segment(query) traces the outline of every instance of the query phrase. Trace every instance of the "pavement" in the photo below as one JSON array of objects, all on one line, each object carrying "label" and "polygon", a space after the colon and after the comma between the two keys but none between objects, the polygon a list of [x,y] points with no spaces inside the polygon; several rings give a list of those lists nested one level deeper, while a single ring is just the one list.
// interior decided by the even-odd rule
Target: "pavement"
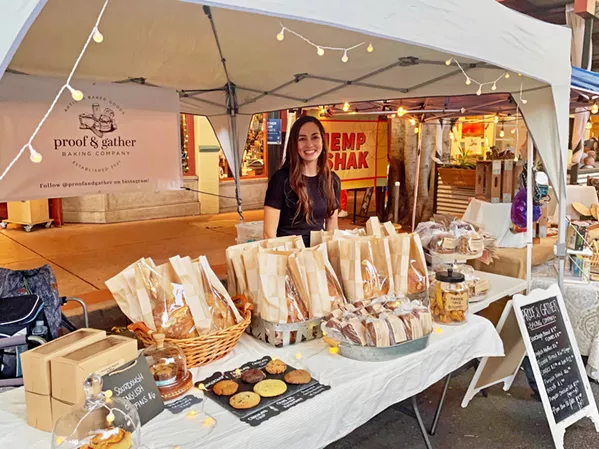
[{"label": "pavement", "polygon": [[[466,410],[461,407],[462,400],[474,373],[473,368],[452,379],[437,432],[430,439],[434,449],[547,449],[554,447],[549,425],[541,402],[533,400],[524,372],[520,372],[510,391],[504,392],[501,385],[488,388],[488,398],[479,395],[472,400]],[[404,414],[396,406],[392,406],[344,438],[328,446],[327,449],[422,449],[426,448],[415,419]],[[590,420],[586,418],[567,428],[564,449],[584,449],[599,448],[599,434]],[[418,403],[425,424],[429,429],[442,389],[442,381],[427,390],[418,397]],[[591,382],[596,402],[599,401],[599,384]]]}]

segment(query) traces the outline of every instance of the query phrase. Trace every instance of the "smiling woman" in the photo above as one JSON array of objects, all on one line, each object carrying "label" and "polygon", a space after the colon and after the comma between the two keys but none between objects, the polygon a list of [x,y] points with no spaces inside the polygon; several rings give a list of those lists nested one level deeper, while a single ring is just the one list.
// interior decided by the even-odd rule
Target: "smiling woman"
[{"label": "smiling woman", "polygon": [[340,193],[340,178],[330,170],[328,163],[328,150],[325,140],[325,134],[323,126],[319,120],[310,116],[303,116],[295,122],[290,132],[287,161],[272,177],[269,183],[264,205],[264,238],[272,238],[276,236],[301,235],[307,247],[310,242],[310,232],[324,229],[333,230],[338,228],[338,213]]}]

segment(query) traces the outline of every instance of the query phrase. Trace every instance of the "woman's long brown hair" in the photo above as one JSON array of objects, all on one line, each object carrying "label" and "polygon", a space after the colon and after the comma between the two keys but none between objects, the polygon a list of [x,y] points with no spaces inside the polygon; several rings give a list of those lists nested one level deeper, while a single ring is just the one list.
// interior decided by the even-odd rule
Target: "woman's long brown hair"
[{"label": "woman's long brown hair", "polygon": [[327,204],[327,217],[331,217],[338,208],[332,176],[330,168],[328,164],[328,145],[325,139],[325,131],[323,125],[317,118],[310,116],[301,116],[293,125],[290,131],[290,136],[288,142],[287,159],[284,165],[289,167],[291,189],[298,195],[299,203],[294,220],[302,213],[308,224],[313,224],[313,210],[303,174],[303,161],[299,153],[298,146],[300,129],[305,124],[311,122],[316,124],[320,132],[323,148],[318,160],[318,171],[321,178],[320,189],[326,200]]}]

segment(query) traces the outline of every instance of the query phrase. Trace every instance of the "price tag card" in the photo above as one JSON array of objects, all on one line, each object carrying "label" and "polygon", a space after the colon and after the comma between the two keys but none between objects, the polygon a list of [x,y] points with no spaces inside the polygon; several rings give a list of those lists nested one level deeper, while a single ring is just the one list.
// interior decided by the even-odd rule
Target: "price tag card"
[{"label": "price tag card", "polygon": [[103,376],[103,391],[111,390],[114,396],[124,398],[133,404],[136,408],[139,414],[142,426],[159,414],[164,410],[164,403],[162,399],[153,377],[150,372],[147,362],[143,356],[139,356],[136,360],[124,365],[109,373]]}]

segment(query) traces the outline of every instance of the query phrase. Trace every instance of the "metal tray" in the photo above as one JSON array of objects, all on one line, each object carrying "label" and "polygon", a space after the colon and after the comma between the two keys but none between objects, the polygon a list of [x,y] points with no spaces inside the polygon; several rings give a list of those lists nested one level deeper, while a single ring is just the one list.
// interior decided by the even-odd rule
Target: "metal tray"
[{"label": "metal tray", "polygon": [[322,338],[321,322],[324,318],[317,318],[302,322],[294,323],[277,324],[266,321],[257,316],[253,315],[250,325],[246,328],[246,332],[263,341],[275,347],[282,347],[315,339]]},{"label": "metal tray", "polygon": [[354,345],[343,342],[339,342],[339,354],[348,358],[361,361],[374,362],[379,362],[392,360],[414,353],[424,350],[428,345],[429,339],[431,334],[419,339],[409,341],[390,347],[371,347]]}]

